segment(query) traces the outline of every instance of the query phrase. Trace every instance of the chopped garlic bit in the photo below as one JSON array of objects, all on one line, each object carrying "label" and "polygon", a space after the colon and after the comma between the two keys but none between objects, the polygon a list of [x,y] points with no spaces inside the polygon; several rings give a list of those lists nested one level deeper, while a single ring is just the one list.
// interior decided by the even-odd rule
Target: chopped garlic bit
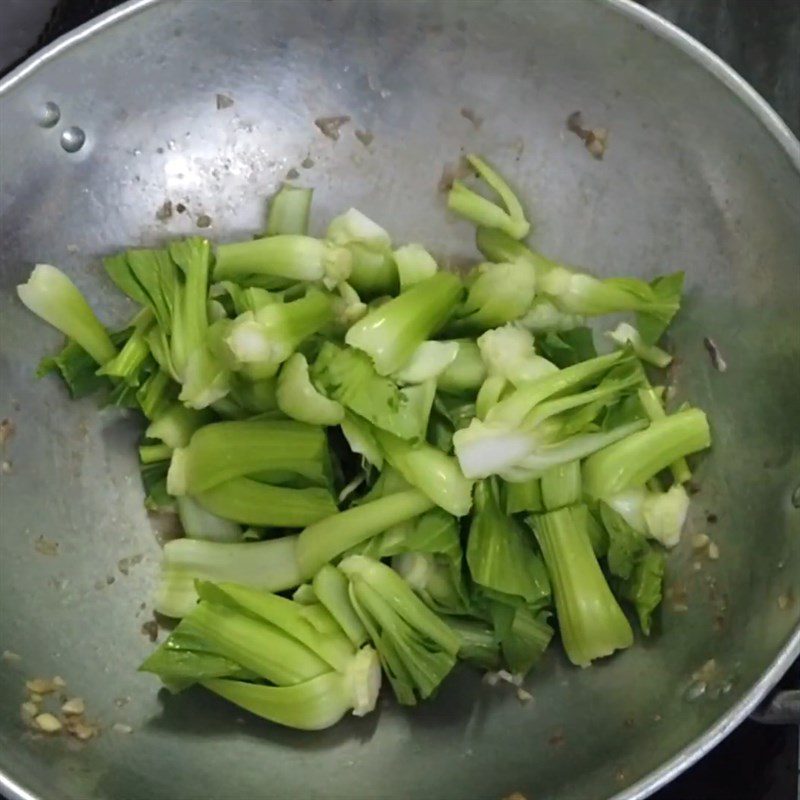
[{"label": "chopped garlic bit", "polygon": [[693,549],[699,550],[704,548],[709,545],[710,541],[709,537],[706,534],[702,533],[700,534],[695,534],[692,538],[692,545]]},{"label": "chopped garlic bit", "polygon": [[708,547],[708,555],[709,559],[714,560],[718,560],[720,553],[719,548],[717,544],[713,542],[711,542]]},{"label": "chopped garlic bit", "polygon": [[67,715],[82,715],[85,711],[85,704],[83,699],[79,697],[75,697],[67,700],[62,706],[62,712]]},{"label": "chopped garlic bit", "polygon": [[46,712],[37,715],[34,721],[37,727],[44,732],[49,733],[56,733],[62,729],[62,724],[59,719],[52,714]]},{"label": "chopped garlic bit", "polygon": [[26,687],[30,693],[42,695],[54,692],[58,686],[54,679],[39,678],[35,678],[30,680],[26,681]]},{"label": "chopped garlic bit", "polygon": [[79,715],[69,716],[65,719],[65,726],[68,733],[81,741],[86,741],[99,733],[99,728],[95,725],[86,720],[85,716]]},{"label": "chopped garlic bit", "polygon": [[22,659],[20,655],[14,652],[8,650],[4,650],[2,654],[1,658],[3,662],[8,663],[19,663]]},{"label": "chopped garlic bit", "polygon": [[112,728],[115,732],[123,734],[129,734],[133,731],[132,727],[126,724],[120,723],[118,722],[113,725]]},{"label": "chopped garlic bit", "polygon": [[497,672],[498,678],[502,681],[515,685],[514,676],[506,670],[502,669]]},{"label": "chopped garlic bit", "polygon": [[39,710],[38,706],[32,701],[27,701],[22,703],[20,708],[22,715],[24,719],[29,720],[36,716]]},{"label": "chopped garlic bit", "polygon": [[519,687],[516,692],[517,698],[522,702],[528,702],[533,699],[533,695],[529,692],[523,688]]},{"label": "chopped garlic bit", "polygon": [[692,675],[692,680],[703,680],[708,681],[715,675],[717,668],[716,660],[712,658],[707,661],[694,673]]}]

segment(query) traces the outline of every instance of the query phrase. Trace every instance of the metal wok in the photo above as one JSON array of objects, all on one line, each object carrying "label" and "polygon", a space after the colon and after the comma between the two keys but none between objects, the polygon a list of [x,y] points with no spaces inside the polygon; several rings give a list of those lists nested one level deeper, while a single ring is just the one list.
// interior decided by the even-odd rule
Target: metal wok
[{"label": "metal wok", "polygon": [[[800,651],[800,265],[800,154],[797,141],[751,88],[701,46],[659,18],[623,0],[432,2],[136,0],[76,31],[22,65],[0,84],[0,414],[16,427],[4,443],[0,545],[0,645],[23,659],[0,664],[0,785],[13,798],[171,798],[500,798],[517,791],[532,799],[642,798],[706,752],[752,711]],[[483,152],[524,188],[539,250],[604,274],[651,275],[680,267],[687,271],[687,297],[672,334],[680,361],[675,377],[678,394],[709,410],[715,446],[697,473],[698,493],[684,542],[670,559],[670,591],[658,636],[583,672],[567,666],[556,649],[530,681],[535,700],[527,704],[466,670],[450,678],[434,702],[408,712],[385,700],[378,714],[314,735],[293,733],[238,714],[201,691],[164,699],[151,678],[134,670],[151,646],[141,632],[160,547],[142,504],[134,456],[139,423],[86,402],[69,404],[56,380],[35,380],[34,363],[59,340],[21,307],[13,290],[38,260],[67,269],[107,322],[120,322],[126,311],[99,266],[98,257],[117,248],[195,231],[207,222],[214,237],[243,236],[260,226],[264,199],[292,169],[314,189],[317,221],[350,204],[369,211],[401,240],[420,240],[457,260],[475,253],[463,226],[448,219],[436,184],[444,166],[456,162],[462,149]],[[104,723],[105,733],[78,749],[59,739],[32,740],[18,719],[25,677],[61,674]],[[596,161],[564,122],[574,110],[611,133],[605,158]],[[710,533],[721,555],[694,570],[691,535]],[[337,140],[322,135],[315,119],[348,115]],[[703,347],[709,336],[727,361],[726,372],[715,371]],[[155,215],[167,200],[186,211]],[[114,733],[115,721],[133,727],[129,735]]]}]

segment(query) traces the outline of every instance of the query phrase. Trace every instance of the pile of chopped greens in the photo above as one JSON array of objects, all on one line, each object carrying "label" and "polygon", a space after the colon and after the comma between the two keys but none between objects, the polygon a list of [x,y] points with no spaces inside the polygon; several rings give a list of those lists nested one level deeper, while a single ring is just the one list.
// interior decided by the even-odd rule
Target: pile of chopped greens
[{"label": "pile of chopped greens", "polygon": [[[388,232],[354,208],[332,220],[323,239],[307,235],[312,190],[285,185],[271,201],[265,233],[250,240],[214,246],[204,238],[177,239],[162,249],[133,249],[105,259],[107,275],[139,308],[125,329],[109,333],[66,274],[41,264],[18,290],[22,303],[68,338],[60,354],[43,360],[38,374],[58,372],[74,399],[101,390],[106,404],[138,410],[148,422],[139,451],[147,509],[176,512],[185,535],[165,545],[154,608],[181,622],[142,666],[175,692],[197,684],[264,718],[295,728],[318,729],[374,709],[383,673],[400,703],[412,705],[433,695],[458,661],[525,677],[558,634],[569,661],[581,667],[633,644],[632,617],[648,636],[661,598],[666,549],[677,544],[688,509],[689,456],[711,445],[705,413],[687,405],[668,413],[659,373],[672,359],[657,343],[680,306],[681,272],[648,282],[630,278],[601,279],[548,259],[521,243],[531,226],[509,185],[479,157],[471,156],[475,188],[456,181],[449,195],[449,208],[477,225],[477,246],[484,259],[462,277],[443,270],[420,243],[394,247]],[[587,319],[620,312],[633,315],[603,338],[605,354],[598,354]]]}]

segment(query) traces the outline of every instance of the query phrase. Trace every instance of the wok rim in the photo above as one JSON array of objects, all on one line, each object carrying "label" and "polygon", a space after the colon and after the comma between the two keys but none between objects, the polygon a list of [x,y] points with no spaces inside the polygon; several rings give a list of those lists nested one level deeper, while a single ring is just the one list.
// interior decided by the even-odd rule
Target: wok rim
[{"label": "wok rim", "polygon": [[[800,142],[780,116],[754,88],[728,64],[693,37],[656,13],[637,4],[632,0],[601,0],[610,8],[677,49],[706,70],[742,102],[773,137],[787,156],[796,173],[800,176]],[[752,713],[800,655],[800,624],[798,624],[766,670],[738,701],[712,725],[663,764],[624,790],[612,796],[609,800],[642,800],[673,780],[713,749]],[[0,80],[0,98],[44,65],[72,47],[102,31],[157,4],[163,0],[128,0],[121,5],[99,16],[57,39],[31,56]],[[11,800],[48,800],[43,796],[29,791],[0,768],[0,790]]]}]

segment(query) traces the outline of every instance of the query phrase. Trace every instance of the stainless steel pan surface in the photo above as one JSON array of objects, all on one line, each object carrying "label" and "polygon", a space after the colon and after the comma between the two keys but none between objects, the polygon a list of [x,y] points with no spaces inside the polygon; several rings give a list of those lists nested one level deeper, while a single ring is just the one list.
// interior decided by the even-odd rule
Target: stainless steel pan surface
[{"label": "stainless steel pan surface", "polygon": [[[11,797],[53,800],[184,798],[502,798],[516,791],[535,799],[642,798],[707,751],[750,712],[800,651],[800,147],[774,113],[726,66],[675,28],[624,0],[432,2],[136,0],[56,43],[0,83],[0,413],[15,429],[4,441],[0,546],[0,649],[20,655],[0,662],[0,784]],[[476,255],[468,227],[449,218],[436,183],[463,150],[485,153],[522,189],[540,251],[599,273],[647,276],[680,268],[687,272],[686,302],[671,332],[678,358],[676,391],[709,411],[715,446],[696,474],[698,492],[683,543],[670,558],[668,594],[659,635],[589,670],[570,668],[555,649],[528,682],[535,699],[527,704],[466,670],[448,679],[435,701],[408,712],[385,699],[378,714],[309,736],[241,716],[201,691],[164,697],[153,678],[134,670],[152,646],[142,631],[160,553],[156,526],[143,509],[135,459],[139,422],[89,401],[69,404],[55,379],[35,380],[35,363],[59,341],[21,306],[13,289],[40,260],[66,269],[107,323],[121,322],[127,311],[100,268],[99,256],[122,247],[205,229],[220,239],[248,235],[263,221],[264,199],[292,169],[304,185],[314,186],[317,224],[350,205],[362,208],[402,240],[418,240],[458,261]],[[78,748],[63,739],[32,739],[18,719],[25,678],[60,674],[103,723],[103,734]],[[565,124],[573,111],[610,132],[605,157],[596,161]],[[712,534],[721,555],[694,570],[691,537]],[[323,135],[315,119],[348,116],[336,139]],[[728,364],[725,373],[714,369],[702,341],[711,337]]]}]

